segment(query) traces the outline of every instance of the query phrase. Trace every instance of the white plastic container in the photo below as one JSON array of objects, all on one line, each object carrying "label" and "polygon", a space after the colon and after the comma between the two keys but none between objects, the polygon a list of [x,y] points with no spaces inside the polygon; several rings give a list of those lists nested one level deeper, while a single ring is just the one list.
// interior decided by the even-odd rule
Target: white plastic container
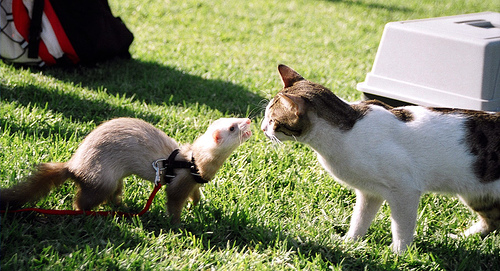
[{"label": "white plastic container", "polygon": [[500,111],[500,13],[490,12],[427,19],[387,23],[385,27],[372,70],[366,77],[365,82],[359,83],[356,87],[368,96],[382,97],[425,106],[448,107],[493,111]]}]

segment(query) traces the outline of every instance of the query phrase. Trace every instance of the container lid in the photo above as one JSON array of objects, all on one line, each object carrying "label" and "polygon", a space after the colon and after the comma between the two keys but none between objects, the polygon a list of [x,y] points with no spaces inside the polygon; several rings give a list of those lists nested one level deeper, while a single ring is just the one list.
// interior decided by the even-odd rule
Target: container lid
[{"label": "container lid", "polygon": [[408,27],[446,36],[466,36],[469,38],[484,40],[489,39],[500,39],[500,13],[492,12],[481,12],[483,13],[478,13],[455,16],[434,18],[418,20],[404,21],[398,23],[403,24]]}]

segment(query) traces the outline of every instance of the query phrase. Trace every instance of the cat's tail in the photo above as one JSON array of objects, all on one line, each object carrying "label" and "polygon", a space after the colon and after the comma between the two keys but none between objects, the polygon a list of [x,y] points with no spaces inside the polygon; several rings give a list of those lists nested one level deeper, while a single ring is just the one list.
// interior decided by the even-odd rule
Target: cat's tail
[{"label": "cat's tail", "polygon": [[11,209],[16,209],[21,207],[28,202],[34,202],[47,195],[53,188],[62,184],[71,176],[66,163],[43,163],[38,166],[36,171],[24,181],[17,184],[9,188],[2,188],[0,191],[0,210]]}]

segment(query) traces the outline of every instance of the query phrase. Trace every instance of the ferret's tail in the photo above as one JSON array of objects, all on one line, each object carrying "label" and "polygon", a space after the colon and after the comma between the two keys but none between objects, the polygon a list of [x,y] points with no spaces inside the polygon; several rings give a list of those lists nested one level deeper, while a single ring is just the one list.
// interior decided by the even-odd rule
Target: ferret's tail
[{"label": "ferret's tail", "polygon": [[2,188],[0,191],[0,209],[3,210],[7,208],[12,209],[17,209],[27,203],[36,201],[45,196],[55,187],[60,185],[72,176],[67,167],[66,163],[43,163],[38,166],[36,171],[24,181],[17,184],[9,188]]}]

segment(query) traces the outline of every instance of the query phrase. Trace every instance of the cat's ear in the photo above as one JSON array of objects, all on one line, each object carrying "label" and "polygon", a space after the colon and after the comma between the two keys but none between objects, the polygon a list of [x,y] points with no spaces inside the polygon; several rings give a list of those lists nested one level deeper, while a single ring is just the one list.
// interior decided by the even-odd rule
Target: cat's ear
[{"label": "cat's ear", "polygon": [[295,82],[303,80],[305,80],[301,75],[292,69],[285,65],[281,64],[278,66],[278,70],[280,74],[285,88],[292,86]]},{"label": "cat's ear", "polygon": [[297,96],[289,94],[282,93],[278,93],[278,95],[282,101],[283,105],[289,110],[294,113],[298,116],[303,115],[305,112],[305,103],[304,99],[299,96]]}]

